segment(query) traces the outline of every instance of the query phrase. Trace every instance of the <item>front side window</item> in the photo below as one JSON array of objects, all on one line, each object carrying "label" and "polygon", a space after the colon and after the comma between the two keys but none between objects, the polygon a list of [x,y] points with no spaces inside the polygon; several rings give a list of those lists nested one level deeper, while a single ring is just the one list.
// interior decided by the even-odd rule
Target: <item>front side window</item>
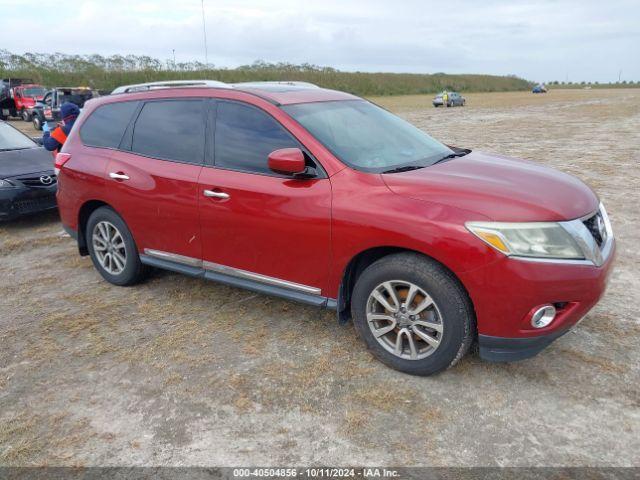
[{"label": "front side window", "polygon": [[422,167],[431,165],[454,152],[416,127],[383,109],[363,100],[349,100],[286,105],[282,108],[303,126],[344,163],[358,170],[378,173],[398,168],[415,166]]},{"label": "front side window", "polygon": [[268,156],[272,151],[284,148],[300,148],[300,144],[285,130],[283,126],[268,114],[250,106],[229,102],[219,102],[217,109],[215,135],[215,164],[219,167],[255,173],[272,173],[268,167]]},{"label": "front side window", "polygon": [[204,159],[205,139],[205,131],[204,104],[203,100],[168,100],[147,102],[142,109],[134,126],[131,150],[136,153],[156,158],[196,164],[202,164]]},{"label": "front side window", "polygon": [[80,130],[80,134],[83,144],[96,147],[118,148],[122,139],[123,135],[138,104],[135,100],[131,102],[125,102],[108,104],[98,107],[83,124]]}]

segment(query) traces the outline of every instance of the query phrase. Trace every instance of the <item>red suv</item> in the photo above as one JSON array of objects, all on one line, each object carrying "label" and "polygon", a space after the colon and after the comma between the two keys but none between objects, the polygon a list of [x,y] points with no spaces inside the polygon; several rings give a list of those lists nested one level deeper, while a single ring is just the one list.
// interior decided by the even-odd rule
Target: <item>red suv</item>
[{"label": "red suv", "polygon": [[120,93],[89,101],[55,162],[59,177],[57,197],[62,220],[83,255],[89,254],[100,275],[115,285],[130,285],[142,279],[149,265],[336,310],[341,323],[352,319],[358,333],[375,356],[387,365],[410,374],[429,375],[455,364],[477,338],[482,359],[508,362],[533,356],[576,324],[596,303],[604,291],[614,255],[614,240],[607,215],[594,192],[574,177],[531,162],[446,146],[389,112],[353,95],[296,83],[229,84],[196,81],[192,86],[146,85],[119,88]]}]

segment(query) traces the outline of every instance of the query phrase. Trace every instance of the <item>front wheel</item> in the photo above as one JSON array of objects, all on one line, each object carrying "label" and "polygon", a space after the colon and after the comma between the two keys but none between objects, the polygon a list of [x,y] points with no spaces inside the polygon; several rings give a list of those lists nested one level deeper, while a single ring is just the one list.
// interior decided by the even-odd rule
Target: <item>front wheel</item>
[{"label": "front wheel", "polygon": [[409,374],[425,376],[437,373],[453,365],[467,353],[475,334],[475,319],[470,299],[456,278],[444,267],[433,260],[418,254],[404,253],[390,255],[370,265],[358,278],[352,297],[352,314],[356,330],[374,356],[390,367]]},{"label": "front wheel", "polygon": [[33,126],[36,130],[41,131],[43,127],[43,123],[42,120],[38,114],[34,114],[32,120]]},{"label": "front wheel", "polygon": [[22,120],[26,122],[28,122],[31,120],[30,117],[28,110],[24,109],[23,109],[21,113]]},{"label": "front wheel", "polygon": [[144,277],[145,271],[144,265],[140,261],[138,251],[132,235],[124,221],[115,211],[108,207],[100,207],[91,214],[87,223],[85,235],[90,256],[95,267],[105,280],[119,286],[126,286],[136,284]]}]

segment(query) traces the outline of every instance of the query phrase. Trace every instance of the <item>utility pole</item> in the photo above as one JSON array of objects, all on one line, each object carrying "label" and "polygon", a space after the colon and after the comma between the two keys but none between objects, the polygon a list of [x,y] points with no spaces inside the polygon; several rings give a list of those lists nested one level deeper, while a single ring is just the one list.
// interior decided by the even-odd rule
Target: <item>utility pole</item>
[{"label": "utility pole", "polygon": [[620,68],[618,79],[618,84],[621,80],[622,68],[621,70]]},{"label": "utility pole", "polygon": [[176,70],[176,64],[175,53],[175,49],[172,49],[173,59],[173,69]]},{"label": "utility pole", "polygon": [[205,15],[204,4],[204,0],[201,0],[202,13],[203,31],[204,44],[205,54],[205,64],[207,65],[207,69],[209,64],[208,59],[208,54],[207,41],[206,32]]}]

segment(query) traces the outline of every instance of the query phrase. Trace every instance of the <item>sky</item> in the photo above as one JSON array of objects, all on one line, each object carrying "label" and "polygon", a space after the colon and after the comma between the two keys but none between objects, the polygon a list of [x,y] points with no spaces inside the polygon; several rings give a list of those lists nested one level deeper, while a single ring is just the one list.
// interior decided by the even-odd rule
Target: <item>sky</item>
[{"label": "sky", "polygon": [[[271,0],[203,0],[209,62],[219,67],[236,67],[259,59],[270,62],[311,63],[347,71],[436,73],[479,73],[520,76],[533,81],[618,81],[640,81],[640,0],[528,0],[524,1],[468,0],[431,1],[427,0]],[[55,4],[33,0],[0,0],[0,48],[16,53],[35,52],[60,52],[72,54],[145,54],[165,60],[172,58],[174,49],[176,61],[205,60],[201,0],[68,0]]]}]

